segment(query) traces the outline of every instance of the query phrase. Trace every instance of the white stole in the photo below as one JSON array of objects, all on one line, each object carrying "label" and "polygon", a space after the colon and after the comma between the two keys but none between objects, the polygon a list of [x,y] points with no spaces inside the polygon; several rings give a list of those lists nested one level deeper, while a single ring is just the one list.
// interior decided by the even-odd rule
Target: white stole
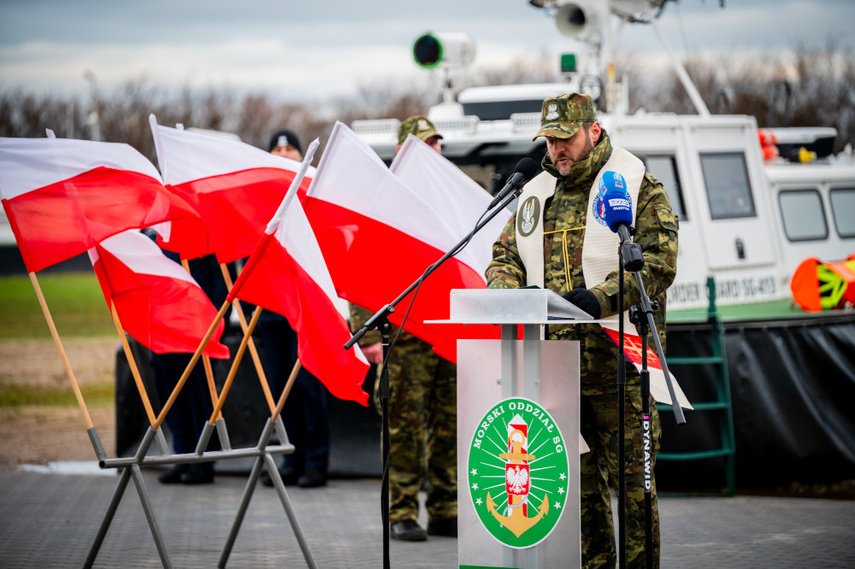
[{"label": "white stole", "polygon": [[[645,171],[644,163],[626,150],[615,147],[609,159],[599,172],[590,191],[587,209],[585,234],[582,253],[582,263],[587,289],[603,282],[608,274],[618,268],[617,252],[620,238],[604,224],[597,222],[592,213],[594,202],[598,197],[598,186],[604,172],[611,170],[619,172],[627,181],[627,191],[634,205],[638,203],[638,194]],[[543,211],[546,200],[554,195],[557,179],[548,172],[543,172],[526,184],[518,202],[516,240],[519,253],[526,270],[528,285],[544,286],[543,248]],[[633,208],[634,222],[637,208]]]},{"label": "white stole", "polygon": [[[610,230],[607,225],[599,222],[593,212],[594,203],[599,199],[598,189],[600,181],[605,171],[616,171],[624,177],[633,208],[633,226],[637,215],[638,194],[645,174],[645,167],[642,161],[624,149],[615,147],[609,159],[599,172],[590,190],[586,213],[586,224],[582,250],[582,266],[586,288],[591,288],[605,281],[608,275],[619,268],[618,250],[620,242],[618,234]],[[519,199],[516,223],[516,240],[520,257],[526,269],[526,285],[544,286],[544,276],[543,247],[544,243],[543,212],[547,199],[554,195],[557,179],[548,172],[542,172],[526,185]],[[663,371],[650,366],[650,393],[657,402],[672,404]],[[601,327],[619,330],[620,321],[618,313],[599,320]],[[682,408],[692,408],[672,374],[673,387]],[[636,327],[629,321],[628,306],[623,315],[625,333],[631,334],[636,333]]]}]

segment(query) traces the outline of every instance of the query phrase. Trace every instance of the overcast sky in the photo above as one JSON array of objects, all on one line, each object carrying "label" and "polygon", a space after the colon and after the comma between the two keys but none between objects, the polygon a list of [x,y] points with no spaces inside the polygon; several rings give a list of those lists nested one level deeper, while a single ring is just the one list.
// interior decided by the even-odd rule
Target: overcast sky
[{"label": "overcast sky", "polygon": [[[475,66],[495,66],[528,53],[556,53],[573,50],[574,42],[560,34],[550,17],[524,0],[385,0],[279,0],[0,0],[0,89],[18,87],[39,92],[86,93],[85,71],[92,71],[100,88],[112,89],[126,81],[145,77],[151,84],[175,87],[209,86],[258,91],[296,101],[349,95],[362,83],[424,77],[425,72],[416,67],[409,52],[415,38],[427,31],[469,33],[476,45]],[[658,23],[676,52],[768,50],[802,47],[825,47],[831,39],[842,49],[855,49],[855,0],[727,0],[723,9],[717,0],[682,0],[679,4],[669,3]],[[626,25],[618,44],[618,50],[645,51],[661,49],[650,26]]]}]

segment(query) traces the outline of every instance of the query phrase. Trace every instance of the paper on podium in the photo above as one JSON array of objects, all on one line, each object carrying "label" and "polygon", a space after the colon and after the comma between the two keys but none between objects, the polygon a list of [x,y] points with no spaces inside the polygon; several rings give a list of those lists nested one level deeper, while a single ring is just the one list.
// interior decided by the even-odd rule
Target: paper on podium
[{"label": "paper on podium", "polygon": [[534,287],[525,287],[517,289],[452,289],[450,296],[450,322],[468,324],[554,324],[558,321],[592,321],[593,317],[551,290]]}]

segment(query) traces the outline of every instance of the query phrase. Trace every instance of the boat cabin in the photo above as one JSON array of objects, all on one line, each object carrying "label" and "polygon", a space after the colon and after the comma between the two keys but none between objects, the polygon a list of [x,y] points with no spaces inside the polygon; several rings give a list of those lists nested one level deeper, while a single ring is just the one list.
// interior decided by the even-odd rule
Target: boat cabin
[{"label": "boat cabin", "polygon": [[[706,284],[708,276],[715,277],[719,305],[750,303],[790,298],[789,279],[799,263],[810,256],[825,261],[843,260],[855,250],[855,162],[841,165],[839,157],[821,156],[806,148],[828,148],[829,129],[821,129],[819,141],[810,129],[778,130],[775,134],[786,154],[800,148],[816,159],[806,164],[791,162],[762,148],[755,118],[747,115],[683,115],[643,112],[630,115],[600,114],[600,121],[615,143],[643,159],[649,171],[662,182],[680,219],[680,242],[677,279],[668,291],[669,310],[704,308],[708,302]],[[539,163],[546,152],[544,139],[530,140],[540,125],[540,106],[544,98],[572,91],[579,86],[571,83],[554,83],[545,85],[481,87],[461,91],[456,102],[433,106],[428,115],[442,135],[443,153],[492,194],[502,187],[520,159],[528,156]],[[353,130],[387,162],[395,157],[397,119],[353,122]]]}]

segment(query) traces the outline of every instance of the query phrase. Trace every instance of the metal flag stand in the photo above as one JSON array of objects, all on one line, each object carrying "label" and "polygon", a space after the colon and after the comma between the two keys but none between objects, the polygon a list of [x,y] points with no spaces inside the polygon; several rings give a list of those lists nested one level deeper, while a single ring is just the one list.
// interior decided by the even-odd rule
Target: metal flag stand
[{"label": "metal flag stand", "polygon": [[[276,407],[265,425],[256,447],[215,451],[204,451],[215,427],[225,399],[261,311],[257,308],[236,354],[228,377],[211,416],[212,420],[206,423],[195,453],[175,454],[159,456],[145,456],[155,437],[161,432],[159,428],[171,406],[199,359],[201,352],[228,308],[230,301],[226,301],[181,377],[157,419],[148,429],[134,457],[110,459],[103,455],[99,460],[100,468],[124,468],[83,567],[92,567],[129,481],[132,476],[164,568],[173,568],[139,467],[149,465],[163,465],[253,457],[256,459],[240,504],[239,510],[217,567],[224,567],[227,561],[259,476],[263,462],[267,467],[309,568],[316,567],[294,510],[277,471],[272,455],[292,453],[294,449],[281,425],[280,414],[300,367],[299,362],[294,368]],[[274,429],[285,444],[267,446]]]},{"label": "metal flag stand", "polygon": [[[257,307],[248,326],[241,317],[244,335],[233,361],[226,381],[214,404],[214,409],[200,436],[195,453],[147,457],[146,454],[155,436],[161,436],[159,429],[213,334],[235,300],[236,292],[232,286],[231,291],[211,324],[158,416],[152,423],[142,440],[135,456],[131,458],[108,459],[102,449],[98,454],[100,468],[125,468],[89,552],[85,567],[92,566],[129,480],[133,476],[153,536],[164,567],[172,567],[140,470],[140,465],[160,465],[195,462],[206,462],[225,459],[255,457],[256,459],[235,520],[218,566],[224,568],[260,473],[262,462],[267,466],[308,566],[315,569],[315,564],[286,491],[271,455],[295,452],[279,417],[300,367],[299,361],[294,367],[277,405],[273,407],[268,385],[252,345],[251,349],[271,411],[271,415],[263,430],[257,446],[252,448],[231,449],[221,414],[223,405],[235,377],[241,359],[252,339],[251,335],[261,313],[261,307]],[[294,195],[318,145],[316,139],[310,146],[305,158],[286,195]],[[216,427],[224,441],[225,450],[206,452],[207,443]],[[269,439],[275,429],[283,444],[268,447]],[[223,268],[224,277],[229,283],[228,272]],[[209,385],[214,382],[209,374]],[[286,204],[284,200],[279,210]]]}]

